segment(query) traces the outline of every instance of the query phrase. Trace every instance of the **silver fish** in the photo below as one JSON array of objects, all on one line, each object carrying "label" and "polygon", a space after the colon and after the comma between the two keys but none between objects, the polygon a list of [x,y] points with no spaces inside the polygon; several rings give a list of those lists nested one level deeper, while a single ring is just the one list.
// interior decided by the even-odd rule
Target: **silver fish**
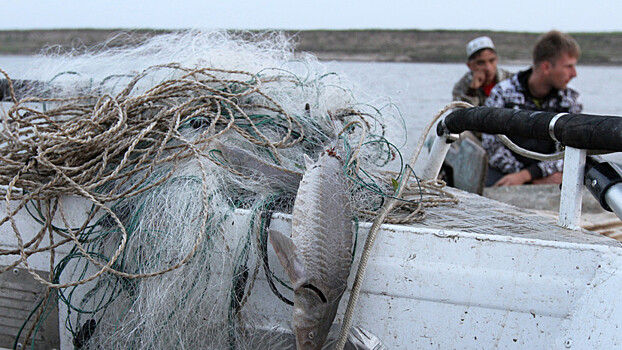
[{"label": "silver fish", "polygon": [[270,164],[265,162],[255,155],[248,151],[234,145],[228,145],[218,140],[213,140],[211,145],[221,152],[232,168],[241,173],[256,179],[262,179],[273,186],[287,191],[291,193],[295,192],[302,178],[302,174],[276,165]]},{"label": "silver fish", "polygon": [[380,340],[377,336],[366,330],[360,327],[352,327],[349,331],[347,341],[344,350],[389,350]]},{"label": "silver fish", "polygon": [[[389,350],[376,335],[365,329],[359,326],[354,326],[349,329],[347,336],[347,340],[344,347],[344,350]],[[331,331],[325,344],[322,350],[327,350],[334,349],[337,343],[340,329],[340,325],[335,325]]]},{"label": "silver fish", "polygon": [[293,208],[292,223],[292,238],[274,230],[270,230],[270,240],[279,259],[290,279],[294,292],[294,306],[292,324],[298,350],[320,350],[325,341],[337,311],[340,300],[346,288],[351,262],[352,236],[352,217],[346,178],[340,160],[330,151],[321,154],[317,162],[313,163],[309,158],[305,156],[307,167],[299,187]]}]

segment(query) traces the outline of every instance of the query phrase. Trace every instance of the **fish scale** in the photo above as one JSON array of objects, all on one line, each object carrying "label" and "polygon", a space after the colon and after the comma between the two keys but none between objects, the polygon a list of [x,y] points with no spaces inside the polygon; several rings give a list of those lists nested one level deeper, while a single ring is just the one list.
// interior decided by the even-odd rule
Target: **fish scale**
[{"label": "fish scale", "polygon": [[334,318],[341,298],[346,288],[351,262],[352,234],[352,216],[349,203],[349,195],[346,176],[343,172],[341,161],[333,155],[322,153],[316,163],[305,160],[307,166],[297,193],[292,216],[292,234],[290,238],[277,231],[270,230],[270,239],[281,264],[285,267],[294,289],[294,307],[292,325],[296,338],[298,350],[321,349]]},{"label": "fish scale", "polygon": [[[316,273],[309,277],[314,280],[320,276],[330,276],[329,281],[339,281],[339,283],[330,284],[330,290],[341,289],[342,285],[340,277],[349,271],[349,257],[351,245],[345,245],[340,241],[345,239],[351,241],[351,234],[339,235],[338,232],[346,232],[351,225],[351,215],[349,215],[346,180],[342,172],[340,163],[335,157],[325,156],[326,160],[322,163],[318,162],[309,172],[305,173],[296,198],[293,217],[300,218],[300,225],[293,225],[292,238],[305,261],[310,265],[316,266]],[[347,248],[335,256],[337,264],[332,264],[330,260],[322,258],[334,253],[335,247],[341,247]],[[316,215],[308,215],[309,211]],[[310,235],[306,233],[314,232]]]}]

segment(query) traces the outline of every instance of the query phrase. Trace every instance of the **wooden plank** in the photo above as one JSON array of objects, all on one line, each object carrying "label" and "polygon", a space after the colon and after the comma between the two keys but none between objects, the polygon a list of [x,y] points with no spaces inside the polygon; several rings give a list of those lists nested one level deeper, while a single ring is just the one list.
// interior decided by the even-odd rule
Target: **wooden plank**
[{"label": "wooden plank", "polygon": [[[23,332],[28,332],[33,323],[32,319],[24,325],[24,319],[12,318],[6,318],[0,319],[0,335],[9,337],[13,340],[23,326]],[[43,332],[37,332],[35,335],[35,341],[43,341],[45,338]]]},{"label": "wooden plank", "polygon": [[14,300],[32,303],[38,300],[41,291],[37,291],[31,290],[32,291],[6,288],[0,288],[0,295],[8,300]]},{"label": "wooden plank", "polygon": [[10,318],[8,317],[14,318],[23,319],[27,318],[30,313],[30,310],[27,310],[18,308],[0,307],[0,324],[3,324],[2,321],[5,318]]},{"label": "wooden plank", "polygon": [[[37,281],[24,269],[13,269],[15,270],[0,274],[0,348],[13,348],[15,339],[26,320],[39,300],[44,297],[46,288]],[[58,314],[56,298],[53,302],[54,307],[42,322],[36,335],[34,341],[36,349],[58,349],[60,345]],[[24,345],[24,337],[32,325],[34,320],[29,320],[21,334],[20,344]],[[42,271],[37,271],[38,274],[45,278],[50,273]]]},{"label": "wooden plank", "polygon": [[28,298],[21,298],[9,297],[4,294],[0,294],[2,296],[0,299],[0,307],[14,308],[19,309],[31,309],[35,305],[39,298],[34,299]]}]

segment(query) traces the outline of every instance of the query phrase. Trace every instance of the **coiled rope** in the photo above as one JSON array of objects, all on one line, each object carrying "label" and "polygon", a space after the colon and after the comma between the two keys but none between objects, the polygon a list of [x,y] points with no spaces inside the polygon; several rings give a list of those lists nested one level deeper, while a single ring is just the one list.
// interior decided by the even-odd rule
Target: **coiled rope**
[{"label": "coiled rope", "polygon": [[[91,281],[107,271],[126,278],[143,278],[156,276],[177,269],[190,259],[202,240],[208,214],[205,210],[201,230],[191,251],[179,262],[164,270],[143,274],[130,274],[111,268],[123,250],[127,241],[127,232],[117,215],[104,203],[138,195],[168,180],[179,162],[188,158],[205,158],[209,142],[230,130],[235,131],[251,143],[273,149],[291,146],[302,140],[305,134],[299,122],[291,117],[273,100],[261,91],[262,79],[245,72],[207,68],[192,70],[172,64],[153,67],[134,78],[119,95],[88,96],[63,99],[26,97],[18,102],[10,82],[10,91],[14,104],[2,118],[2,137],[5,141],[0,148],[0,159],[5,163],[0,169],[0,180],[8,184],[4,196],[8,215],[0,220],[0,226],[9,220],[17,239],[18,250],[0,251],[2,255],[20,254],[20,259],[0,270],[4,272],[22,263],[36,280],[51,288],[66,288]],[[86,198],[112,218],[121,231],[122,239],[117,250],[107,264],[102,264],[87,253],[73,230],[69,230],[62,243],[29,251],[32,241],[25,244],[14,217],[29,201],[55,199],[59,196],[72,194]],[[28,257],[36,252],[50,250],[71,240],[86,258],[101,269],[89,277],[63,284],[54,284],[41,278],[28,264]],[[257,129],[249,116],[235,101],[255,94],[264,99],[253,107],[275,110],[288,125],[284,136],[279,140],[272,141]],[[151,70],[170,69],[186,72],[178,79],[172,79],[155,86],[140,96],[130,96],[133,86]],[[121,189],[132,176],[146,170],[143,180],[147,178],[157,166],[165,163],[172,164],[171,171],[155,182],[141,187],[140,181],[125,189]],[[187,140],[178,129],[200,114],[211,123],[195,140]],[[53,103],[61,106],[44,112],[28,107],[32,103]],[[227,81],[216,78],[214,73],[248,76],[249,80]],[[57,200],[59,213],[66,227],[70,227],[62,202]],[[108,194],[99,193],[99,188],[105,184],[115,182],[115,188]],[[207,192],[204,182],[202,194],[205,207],[207,207]],[[233,83],[243,87],[238,93],[230,88]],[[205,172],[202,163],[198,161],[204,181]],[[11,200],[19,200],[17,207],[11,208]],[[291,138],[294,127],[299,136]],[[44,228],[35,239],[39,243]],[[187,96],[183,102],[176,101],[181,96]],[[0,70],[10,81],[8,75]]]},{"label": "coiled rope", "polygon": [[[266,90],[286,84],[301,84],[299,80],[287,74],[263,76],[242,71],[211,68],[189,69],[176,64],[151,66],[136,76],[117,94],[91,92],[81,96],[68,98],[38,97],[17,98],[10,77],[0,69],[7,80],[13,105],[2,117],[0,152],[0,183],[6,206],[6,216],[0,219],[0,225],[9,222],[17,240],[17,249],[1,249],[0,255],[17,257],[14,262],[1,269],[0,274],[22,264],[34,278],[47,287],[47,297],[51,290],[83,285],[108,273],[130,280],[159,276],[175,270],[188,263],[204,240],[207,227],[210,198],[206,179],[208,171],[201,160],[210,160],[238,176],[242,176],[210,156],[211,141],[232,133],[269,153],[276,166],[283,167],[280,151],[307,142],[306,148],[319,150],[330,135],[316,125],[304,126],[302,116],[292,116]],[[183,161],[195,160],[201,174],[201,193],[202,213],[198,232],[191,248],[177,261],[171,261],[167,267],[154,271],[131,273],[115,267],[125,250],[128,242],[128,232],[120,213],[110,206],[116,201],[139,196],[171,180]],[[456,202],[449,193],[442,190],[442,184],[434,182],[408,182],[414,162],[424,142],[420,140],[416,152],[402,174],[390,172],[367,174],[357,156],[368,140],[369,118],[377,122],[374,117],[352,109],[333,111],[329,119],[346,121],[342,132],[333,134],[347,139],[348,129],[359,128],[358,140],[352,145],[348,144],[348,155],[345,169],[354,183],[386,201],[379,212],[374,206],[356,208],[363,217],[377,217],[368,238],[353,291],[358,292],[375,233],[382,222],[407,223],[425,219],[423,207]],[[66,283],[40,277],[27,261],[33,255],[49,252],[51,272],[55,267],[55,249],[67,243],[73,244],[81,257],[97,268],[94,273]],[[118,229],[120,239],[113,254],[104,261],[84,246],[90,240],[84,236],[98,212],[103,214],[109,223]],[[32,239],[26,242],[14,216],[29,203],[44,203],[46,208],[41,213],[41,228]],[[69,195],[81,197],[91,202],[94,208],[79,227],[73,229],[61,197]],[[179,77],[162,81],[149,88],[143,93],[136,93],[135,89],[152,75],[163,71]],[[65,229],[54,226],[52,220],[58,213]],[[189,139],[182,130],[194,130],[196,135]],[[308,135],[309,129],[319,129],[321,135]],[[29,338],[42,312],[39,312],[28,335]],[[401,179],[392,196],[392,182]],[[372,135],[376,143],[383,135]],[[43,244],[47,232],[50,244]],[[270,133],[262,127],[271,124]]]}]

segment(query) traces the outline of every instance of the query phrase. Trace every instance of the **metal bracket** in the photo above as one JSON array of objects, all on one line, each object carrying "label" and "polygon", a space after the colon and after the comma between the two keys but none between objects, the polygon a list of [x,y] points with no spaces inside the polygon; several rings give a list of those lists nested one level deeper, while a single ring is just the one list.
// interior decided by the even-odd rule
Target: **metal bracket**
[{"label": "metal bracket", "polygon": [[583,190],[584,173],[586,161],[586,149],[579,149],[567,146],[565,150],[563,173],[562,188],[560,202],[558,225],[574,230],[580,230],[580,223],[581,209]]},{"label": "metal bracket", "polygon": [[451,143],[460,139],[460,134],[452,133],[448,129],[445,124],[445,119],[443,118],[440,122],[440,124],[442,132],[442,136],[444,136],[446,140],[446,143]]},{"label": "metal bracket", "polygon": [[437,178],[447,153],[450,147],[453,140],[450,140],[449,135],[443,135],[439,136],[436,136],[427,159],[425,166],[418,175],[420,179],[427,180],[432,180]]},{"label": "metal bracket", "polygon": [[560,118],[563,116],[569,114],[567,113],[559,113],[556,115],[550,120],[548,129],[550,138],[556,142],[559,142],[559,140],[555,137],[554,130],[555,125],[559,118]]}]

